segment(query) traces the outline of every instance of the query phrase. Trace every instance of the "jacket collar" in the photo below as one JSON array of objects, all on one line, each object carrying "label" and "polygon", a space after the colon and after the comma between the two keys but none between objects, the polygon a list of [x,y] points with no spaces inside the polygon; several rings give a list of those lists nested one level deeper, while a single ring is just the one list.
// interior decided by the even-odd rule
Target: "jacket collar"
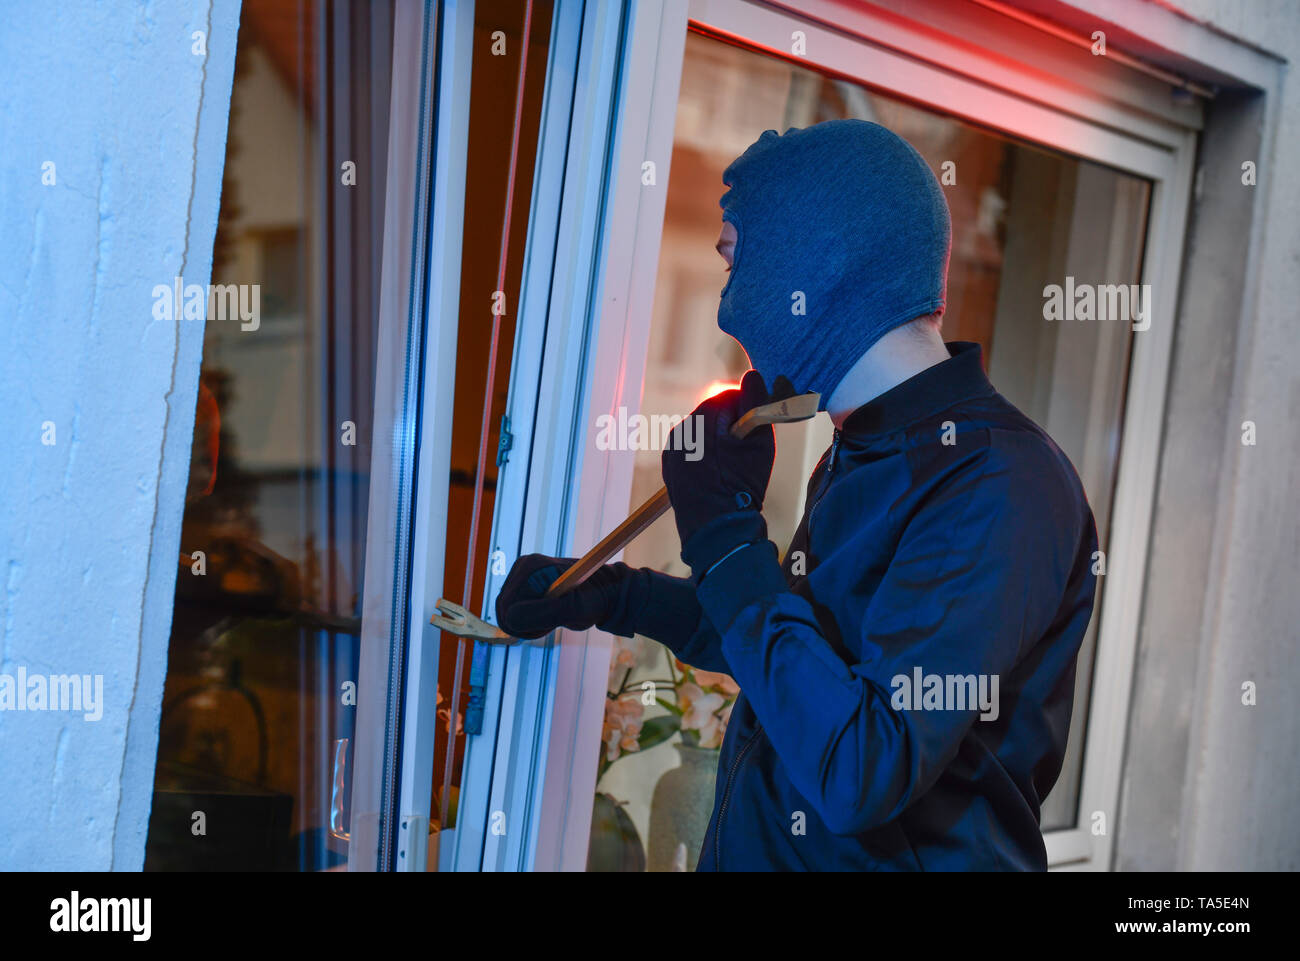
[{"label": "jacket collar", "polygon": [[994,394],[995,390],[984,373],[980,344],[968,342],[946,343],[949,359],[924,370],[853,411],[845,421],[840,432],[846,439],[865,438],[891,433],[927,416],[940,412],[966,399]]}]

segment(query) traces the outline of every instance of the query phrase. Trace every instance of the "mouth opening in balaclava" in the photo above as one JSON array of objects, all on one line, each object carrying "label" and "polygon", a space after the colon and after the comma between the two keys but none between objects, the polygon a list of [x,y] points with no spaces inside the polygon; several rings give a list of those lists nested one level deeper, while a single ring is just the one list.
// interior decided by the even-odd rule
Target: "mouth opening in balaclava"
[{"label": "mouth opening in balaclava", "polygon": [[823,408],[848,370],[881,337],[904,322],[944,310],[951,231],[947,202],[932,171],[912,146],[882,125],[847,118],[789,130],[783,135],[769,129],[724,171],[723,181],[730,188],[720,200],[724,219],[732,223],[738,234],[731,271],[718,310],[718,326],[739,341],[770,390],[783,374],[798,392],[819,391]]}]

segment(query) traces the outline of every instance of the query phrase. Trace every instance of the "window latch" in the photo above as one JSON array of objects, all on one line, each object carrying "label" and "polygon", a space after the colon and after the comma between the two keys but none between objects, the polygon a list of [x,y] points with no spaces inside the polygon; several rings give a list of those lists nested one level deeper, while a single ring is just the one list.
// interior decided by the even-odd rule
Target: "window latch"
[{"label": "window latch", "polygon": [[512,446],[513,442],[513,436],[510,430],[510,423],[508,415],[503,415],[501,421],[499,433],[499,440],[496,461],[497,466],[502,466],[508,461],[508,453]]}]

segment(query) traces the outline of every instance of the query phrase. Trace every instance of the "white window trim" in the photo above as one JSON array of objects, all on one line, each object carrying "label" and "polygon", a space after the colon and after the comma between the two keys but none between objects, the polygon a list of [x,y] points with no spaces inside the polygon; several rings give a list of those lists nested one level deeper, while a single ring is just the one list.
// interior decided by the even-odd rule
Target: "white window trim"
[{"label": "white window trim", "polygon": [[[466,25],[455,26],[457,3],[451,2],[442,36],[437,35],[431,3],[401,3],[394,12],[393,58],[374,410],[375,442],[372,451],[365,570],[351,786],[348,791],[349,871],[385,870],[393,864],[408,870],[421,864],[425,848],[402,845],[394,824],[413,808],[400,783],[403,754],[416,746],[400,737],[413,724],[419,729],[420,694],[437,676],[420,646],[409,641],[422,635],[420,618],[429,574],[422,565],[441,565],[441,552],[431,558],[417,533],[445,527],[428,508],[432,459],[440,457],[444,483],[449,462],[450,424],[443,428],[441,437],[416,450],[418,405],[450,390],[450,367],[432,368],[421,398],[418,377],[421,345],[426,327],[435,344],[423,346],[429,355],[455,358],[455,326],[450,327],[451,349],[445,348],[446,326],[428,327],[426,312],[437,315],[444,304],[427,302],[424,272],[430,244],[440,252],[436,268],[458,278],[460,249],[446,238],[460,236],[465,161],[446,150],[434,157],[434,112],[426,101],[434,95],[436,44],[465,47]],[[469,95],[462,90],[463,112],[442,108],[443,126],[467,128]],[[410,502],[418,489],[420,494],[419,527],[412,525]],[[461,61],[447,56],[441,69],[453,75]],[[408,698],[405,718],[400,709],[403,684],[416,694]],[[431,223],[422,215],[432,204],[437,212]],[[428,748],[427,768],[432,765],[432,742],[421,740]],[[407,590],[413,567],[418,568],[410,594]],[[425,167],[438,164],[436,182]],[[432,714],[433,690],[428,690],[428,713]]]},{"label": "white window trim", "polygon": [[[899,7],[915,20],[872,6],[849,6],[829,0],[803,0],[798,11],[763,0],[633,0],[617,113],[616,162],[610,174],[598,312],[592,324],[587,395],[563,413],[572,430],[570,452],[583,450],[580,435],[585,412],[639,406],[687,19],[695,29],[758,47],[787,58],[792,29],[803,30],[810,53],[802,62],[975,123],[1148,178],[1153,186],[1142,278],[1156,294],[1150,329],[1135,335],[1107,560],[1108,578],[1102,607],[1076,826],[1044,834],[1050,865],[1106,871],[1111,862],[1132,671],[1137,637],[1196,138],[1202,120],[1199,105],[1162,100],[1159,82],[1057,41],[1029,38],[1030,28],[979,7],[913,0]],[[535,781],[515,801],[530,805],[527,816],[534,855],[514,864],[525,868],[581,870],[585,865],[610,639],[594,631],[579,635],[561,631],[557,664],[540,674],[546,711],[536,728]],[[576,491],[565,541],[575,554],[593,543],[627,514],[634,456],[629,452],[586,453],[569,462]],[[641,159],[657,159],[658,188],[648,200],[640,184]],[[1106,815],[1106,835],[1091,834],[1091,812]],[[970,46],[972,36],[987,40],[987,50]]]},{"label": "white window trim", "polygon": [[[517,442],[499,475],[492,543],[508,563],[530,551],[558,554],[584,549],[626,516],[633,464],[587,449],[589,411],[638,406],[653,282],[632,268],[657,261],[665,192],[642,192],[639,181],[649,128],[671,143],[677,79],[672,70],[672,96],[628,87],[627,70],[640,78],[654,73],[654,59],[666,48],[643,40],[658,36],[661,19],[684,23],[685,0],[630,5],[557,0],[552,29],[515,351],[512,364],[509,412]],[[483,733],[468,741],[454,849],[443,849],[442,866],[460,870],[583,869],[593,800],[571,786],[594,782],[609,638],[561,630],[554,641],[490,650]],[[504,578],[490,568],[484,594],[490,611]],[[579,695],[595,689],[598,673],[602,696],[579,703]],[[667,115],[651,120],[652,92],[659,111]],[[658,165],[666,180],[668,156]]]}]

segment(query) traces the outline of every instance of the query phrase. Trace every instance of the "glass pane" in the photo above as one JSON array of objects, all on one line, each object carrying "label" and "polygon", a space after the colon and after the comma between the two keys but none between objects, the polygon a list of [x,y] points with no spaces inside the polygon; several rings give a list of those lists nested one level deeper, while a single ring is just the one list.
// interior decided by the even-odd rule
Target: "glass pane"
[{"label": "glass pane", "polygon": [[[990,377],[1005,396],[1050,432],[1078,469],[1096,517],[1101,544],[1107,541],[1132,333],[1128,323],[1088,324],[1044,321],[1043,288],[1049,284],[1138,282],[1150,189],[1148,182],[1081,160],[1023,144],[852,84],[691,33],[687,40],[642,409],[647,414],[685,414],[718,385],[737,382],[749,365],[740,346],[715,326],[726,264],[710,253],[719,233],[723,170],[767,128],[783,131],[845,116],[878,122],[907,138],[939,175],[946,161],[955,162],[956,183],[944,186],[954,225],[944,339],[980,342]],[[682,733],[643,750],[604,745],[592,849],[604,859],[588,866],[609,869],[637,865],[636,848],[644,845],[648,870],[692,869],[711,809],[721,723],[707,722],[682,744]],[[727,704],[735,693],[729,678],[687,673],[664,648],[647,638],[616,642],[606,731],[619,731],[630,714],[653,736],[675,726],[667,708],[640,706],[641,684],[650,679],[670,704],[713,691]],[[828,418],[815,423],[777,428],[778,457],[765,509],[772,538],[784,552],[801,514],[807,478],[831,439]],[[1079,657],[1074,717],[1064,769],[1042,812],[1044,830],[1074,824],[1098,615]],[[626,562],[685,575],[673,522],[665,517],[627,548]],[[661,484],[658,451],[638,452],[632,504],[638,504]]]},{"label": "glass pane", "polygon": [[392,34],[388,4],[245,0],[242,6],[212,285],[233,285],[238,312],[209,308],[182,540],[146,864],[149,870],[316,870],[338,868],[346,858],[346,842],[329,832],[336,742],[352,736],[366,530]]},{"label": "glass pane", "polygon": [[[467,176],[457,340],[456,373],[443,596],[479,613],[490,558],[501,422],[506,409],[539,125],[544,90],[553,2],[533,2],[527,24],[528,48],[526,65],[521,55],[529,2],[522,0],[477,4],[467,152]],[[471,690],[472,644],[444,633],[438,667],[437,745],[434,760],[432,831],[439,831],[445,810],[447,827],[454,828],[464,757],[466,724],[474,734],[480,721],[469,708]],[[525,67],[513,180],[511,149],[521,67]],[[504,291],[503,312],[494,313],[494,293]],[[477,496],[478,520],[471,553],[471,526]],[[480,444],[484,453],[482,480],[478,481]],[[493,323],[497,324],[496,354],[492,358]],[[454,700],[456,720],[454,733],[449,730]],[[438,859],[430,857],[427,868],[435,871]],[[489,409],[484,432],[484,405]]]}]

